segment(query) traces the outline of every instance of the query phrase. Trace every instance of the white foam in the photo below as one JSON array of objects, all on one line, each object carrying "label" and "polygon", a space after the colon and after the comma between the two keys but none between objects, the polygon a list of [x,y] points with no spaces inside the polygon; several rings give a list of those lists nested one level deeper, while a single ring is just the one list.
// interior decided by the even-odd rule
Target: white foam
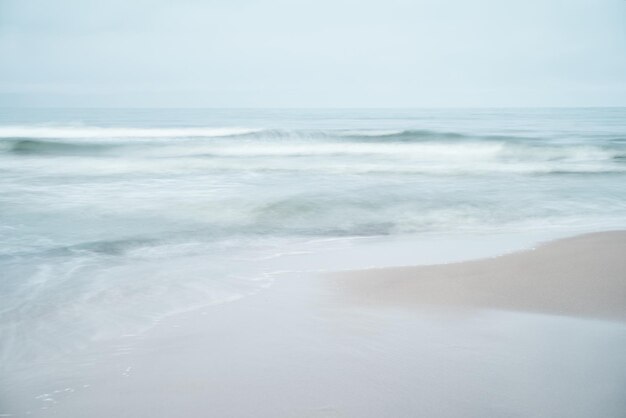
[{"label": "white foam", "polygon": [[56,138],[77,139],[86,138],[161,138],[190,137],[216,137],[236,135],[258,132],[260,129],[229,127],[162,128],[105,127],[85,126],[19,126],[0,126],[0,138],[13,138],[18,137],[52,139]]}]

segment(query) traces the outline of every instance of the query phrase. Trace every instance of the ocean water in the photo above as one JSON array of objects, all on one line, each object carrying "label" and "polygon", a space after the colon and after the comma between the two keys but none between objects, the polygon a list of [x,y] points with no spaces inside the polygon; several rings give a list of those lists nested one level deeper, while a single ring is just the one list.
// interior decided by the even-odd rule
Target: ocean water
[{"label": "ocean water", "polygon": [[[224,303],[256,292],[272,284],[272,275],[281,269],[324,268],[324,260],[370,242],[425,241],[442,235],[481,236],[528,234],[561,235],[577,231],[626,227],[626,108],[592,108],[584,109],[432,110],[241,110],[176,109],[0,109],[0,362],[13,365],[64,355],[98,341],[139,332],[168,314],[211,303]],[[391,245],[360,259],[369,266]],[[410,250],[404,262],[411,263]]]}]

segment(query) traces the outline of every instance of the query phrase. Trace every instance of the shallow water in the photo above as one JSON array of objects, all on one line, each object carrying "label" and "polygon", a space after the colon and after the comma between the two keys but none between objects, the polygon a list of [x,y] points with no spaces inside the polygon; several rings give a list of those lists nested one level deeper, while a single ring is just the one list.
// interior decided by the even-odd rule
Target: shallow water
[{"label": "shallow water", "polygon": [[[345,268],[389,263],[410,264],[418,261],[405,244],[396,255],[386,253],[384,242],[425,242],[437,236],[507,236],[517,243],[488,247],[496,253],[519,247],[519,243],[585,230],[626,227],[626,108],[590,109],[446,110],[365,110],[25,109],[0,109],[0,326],[3,367],[60,357],[93,343],[144,330],[164,315],[209,303],[227,302],[255,292],[272,283],[271,273],[283,269]],[[423,262],[446,261],[446,256],[433,257]]]}]

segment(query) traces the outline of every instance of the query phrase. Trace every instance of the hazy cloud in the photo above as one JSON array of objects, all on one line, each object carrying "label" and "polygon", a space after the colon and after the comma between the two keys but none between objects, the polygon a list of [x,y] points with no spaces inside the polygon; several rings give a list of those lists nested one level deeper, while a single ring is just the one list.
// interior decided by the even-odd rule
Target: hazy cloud
[{"label": "hazy cloud", "polygon": [[311,1],[262,0],[208,1],[142,1],[0,0],[0,104],[7,106],[279,106],[314,107],[479,106],[626,105],[626,1],[620,0],[514,1],[325,0]]}]

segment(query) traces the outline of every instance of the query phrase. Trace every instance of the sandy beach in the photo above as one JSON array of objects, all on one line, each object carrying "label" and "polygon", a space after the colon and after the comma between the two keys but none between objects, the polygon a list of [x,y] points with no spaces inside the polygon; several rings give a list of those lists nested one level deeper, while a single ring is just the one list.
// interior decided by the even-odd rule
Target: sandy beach
[{"label": "sandy beach", "polygon": [[[19,416],[98,417],[408,417],[621,417],[626,409],[624,393],[626,379],[625,266],[626,232],[609,232],[581,236],[545,244],[534,249],[494,258],[446,265],[383,269],[302,276],[286,275],[265,291],[235,302],[218,305],[167,318],[146,334],[132,335],[74,356],[71,361],[35,365],[3,392],[9,393],[9,413]],[[45,376],[55,376],[54,382],[45,380]]]},{"label": "sandy beach", "polygon": [[343,290],[347,298],[370,304],[398,306],[445,306],[449,308],[476,308],[531,312],[622,321],[626,321],[626,231],[615,231],[582,235],[545,244],[530,250],[489,259],[443,265],[380,269],[343,273],[332,276]]}]

